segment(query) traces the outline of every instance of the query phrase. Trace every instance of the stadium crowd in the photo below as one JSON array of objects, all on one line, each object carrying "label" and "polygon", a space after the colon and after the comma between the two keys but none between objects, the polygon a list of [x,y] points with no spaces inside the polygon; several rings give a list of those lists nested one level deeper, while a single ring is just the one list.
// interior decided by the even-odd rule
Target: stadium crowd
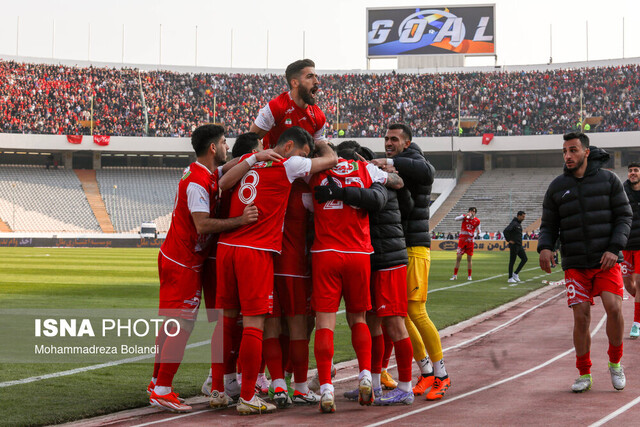
[{"label": "stadium crowd", "polygon": [[[334,123],[349,124],[342,137],[380,137],[390,122],[405,122],[415,129],[416,136],[448,136],[454,130],[458,112],[457,93],[461,94],[461,116],[477,118],[477,126],[465,130],[464,135],[480,135],[491,132],[497,135],[560,134],[573,127],[580,121],[579,98],[582,89],[585,117],[602,117],[602,122],[591,127],[591,131],[631,131],[640,129],[640,65],[626,65],[613,67],[519,72],[412,74],[328,74],[320,76],[319,106],[325,112],[330,133],[339,134]],[[197,74],[162,71],[145,72],[128,68],[85,68],[43,64],[30,64],[0,60],[0,101],[1,133],[90,134],[90,119],[94,118],[93,134],[139,136],[189,136],[198,124],[213,122],[226,124],[230,138],[248,131],[261,106],[288,88],[282,75],[264,74]],[[144,105],[148,116],[148,132],[145,128]]]}]

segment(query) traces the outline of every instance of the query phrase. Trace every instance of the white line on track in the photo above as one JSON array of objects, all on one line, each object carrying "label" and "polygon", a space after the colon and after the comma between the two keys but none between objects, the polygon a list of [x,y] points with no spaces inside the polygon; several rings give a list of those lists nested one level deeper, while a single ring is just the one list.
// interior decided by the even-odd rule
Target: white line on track
[{"label": "white line on track", "polygon": [[[566,356],[575,350],[572,348],[534,367],[520,373],[488,385],[439,402],[435,404],[424,407],[393,417],[388,418],[379,422],[368,425],[365,427],[372,427],[382,425],[399,420],[406,417],[410,416],[453,402],[498,386],[534,372]],[[606,315],[605,313],[594,330],[591,333],[592,338],[600,329],[606,320]]]},{"label": "white line on track", "polygon": [[[8,381],[0,383],[0,388],[16,385],[24,384],[47,379],[61,377],[71,375],[78,373],[90,371],[123,364],[136,362],[156,357],[154,355],[144,355],[135,357],[117,360],[109,362],[63,371],[56,372],[17,380]],[[187,349],[210,344],[210,340],[207,340],[187,345]]]},{"label": "white line on track", "polygon": [[[547,303],[565,293],[564,290],[548,298],[542,302],[509,320],[497,326],[492,329],[467,340],[450,347],[443,349],[443,353],[455,349],[462,347],[487,336],[504,328]],[[334,383],[338,383],[358,378],[358,374],[332,381]],[[397,367],[397,365],[389,365],[387,369],[391,369]]]},{"label": "white line on track", "polygon": [[640,397],[637,398],[623,406],[617,410],[611,413],[605,417],[590,425],[589,427],[597,427],[601,426],[619,415],[620,415],[639,403],[640,403]]}]

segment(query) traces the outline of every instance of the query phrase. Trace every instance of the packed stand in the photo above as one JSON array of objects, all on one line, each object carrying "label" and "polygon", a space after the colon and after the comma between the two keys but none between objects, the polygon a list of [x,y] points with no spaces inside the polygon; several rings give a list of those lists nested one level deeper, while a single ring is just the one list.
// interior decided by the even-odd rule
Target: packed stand
[{"label": "packed stand", "polygon": [[[602,117],[602,123],[591,126],[591,131],[607,132],[640,130],[640,65],[563,70],[474,73],[409,74],[321,74],[319,106],[326,114],[329,128],[338,121],[348,124],[344,137],[381,137],[389,122],[405,122],[415,130],[415,136],[448,136],[457,131],[455,121],[458,116],[458,93],[462,93],[461,116],[478,118],[477,127],[463,131],[465,136],[492,133],[497,135],[562,134],[580,122],[579,107],[581,89],[586,117]],[[0,131],[10,133],[67,134],[89,134],[92,106],[94,122],[93,134],[137,136],[189,136],[198,124],[214,122],[226,124],[230,138],[247,131],[262,105],[288,88],[282,75],[266,74],[198,74],[163,71],[144,72],[136,69],[86,68],[0,61],[0,85],[3,89],[0,99]],[[148,119],[147,131],[140,86],[143,90]],[[338,135],[333,129],[329,134]]]}]

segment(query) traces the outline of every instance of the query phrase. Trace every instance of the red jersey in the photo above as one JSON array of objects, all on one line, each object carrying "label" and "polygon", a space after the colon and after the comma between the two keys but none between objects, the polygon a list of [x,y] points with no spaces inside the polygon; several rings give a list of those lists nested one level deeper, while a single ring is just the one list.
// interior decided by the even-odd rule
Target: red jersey
[{"label": "red jersey", "polygon": [[285,92],[273,99],[264,107],[260,111],[255,121],[256,126],[268,132],[263,139],[264,148],[274,148],[278,139],[283,132],[293,126],[297,126],[307,130],[313,137],[315,141],[324,137],[324,126],[326,122],[326,117],[317,105],[308,105],[306,109],[300,108],[293,100],[289,92]]},{"label": "red jersey", "polygon": [[476,217],[470,219],[465,215],[463,221],[462,219],[461,231],[459,236],[459,240],[473,241],[476,229],[480,226],[480,220]]},{"label": "red jersey", "polygon": [[215,206],[217,202],[218,186],[218,180],[220,173],[220,168],[213,173],[200,163],[194,161],[184,172],[179,184],[174,203],[171,223],[165,240],[160,249],[161,253],[170,260],[184,267],[199,270],[208,254],[208,246],[211,238],[211,234],[198,234],[191,213],[196,212],[205,212],[211,215],[215,210]]},{"label": "red jersey", "polygon": [[309,217],[309,212],[312,208],[312,195],[309,186],[301,178],[293,182],[287,205],[284,221],[284,225],[282,247],[281,255],[275,257],[274,264],[274,271],[276,275],[280,275],[298,277],[309,277],[310,273],[309,262],[308,263],[307,233]]},{"label": "red jersey", "polygon": [[[371,244],[368,214],[366,210],[350,206],[339,200],[332,200],[321,204],[314,200],[314,215],[315,237],[311,252],[337,251],[335,252],[370,254],[374,252]],[[386,183],[388,174],[375,166],[361,161],[347,160],[340,158],[338,164],[332,169],[315,174],[310,181],[310,186],[326,185],[329,177],[333,177],[340,187],[355,187],[368,188],[375,182]]]},{"label": "red jersey", "polygon": [[[280,253],[282,245],[282,237],[284,218],[292,182],[297,178],[304,177],[309,174],[312,160],[298,156],[293,156],[282,161],[275,162],[271,161],[255,163],[233,190],[230,207],[229,217],[241,216],[247,204],[253,203],[258,209],[258,221],[221,234],[218,243]],[[241,157],[242,161],[251,154]]]}]

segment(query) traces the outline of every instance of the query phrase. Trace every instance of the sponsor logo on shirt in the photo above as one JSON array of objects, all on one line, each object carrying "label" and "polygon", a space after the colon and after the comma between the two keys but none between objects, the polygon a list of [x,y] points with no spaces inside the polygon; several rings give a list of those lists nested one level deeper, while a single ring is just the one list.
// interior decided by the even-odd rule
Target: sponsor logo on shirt
[{"label": "sponsor logo on shirt", "polygon": [[292,113],[295,109],[294,107],[291,107],[285,111],[285,115],[288,114]]},{"label": "sponsor logo on shirt", "polygon": [[339,175],[347,175],[353,172],[359,168],[357,162],[352,162],[344,161],[339,163],[331,170],[334,172]]}]

